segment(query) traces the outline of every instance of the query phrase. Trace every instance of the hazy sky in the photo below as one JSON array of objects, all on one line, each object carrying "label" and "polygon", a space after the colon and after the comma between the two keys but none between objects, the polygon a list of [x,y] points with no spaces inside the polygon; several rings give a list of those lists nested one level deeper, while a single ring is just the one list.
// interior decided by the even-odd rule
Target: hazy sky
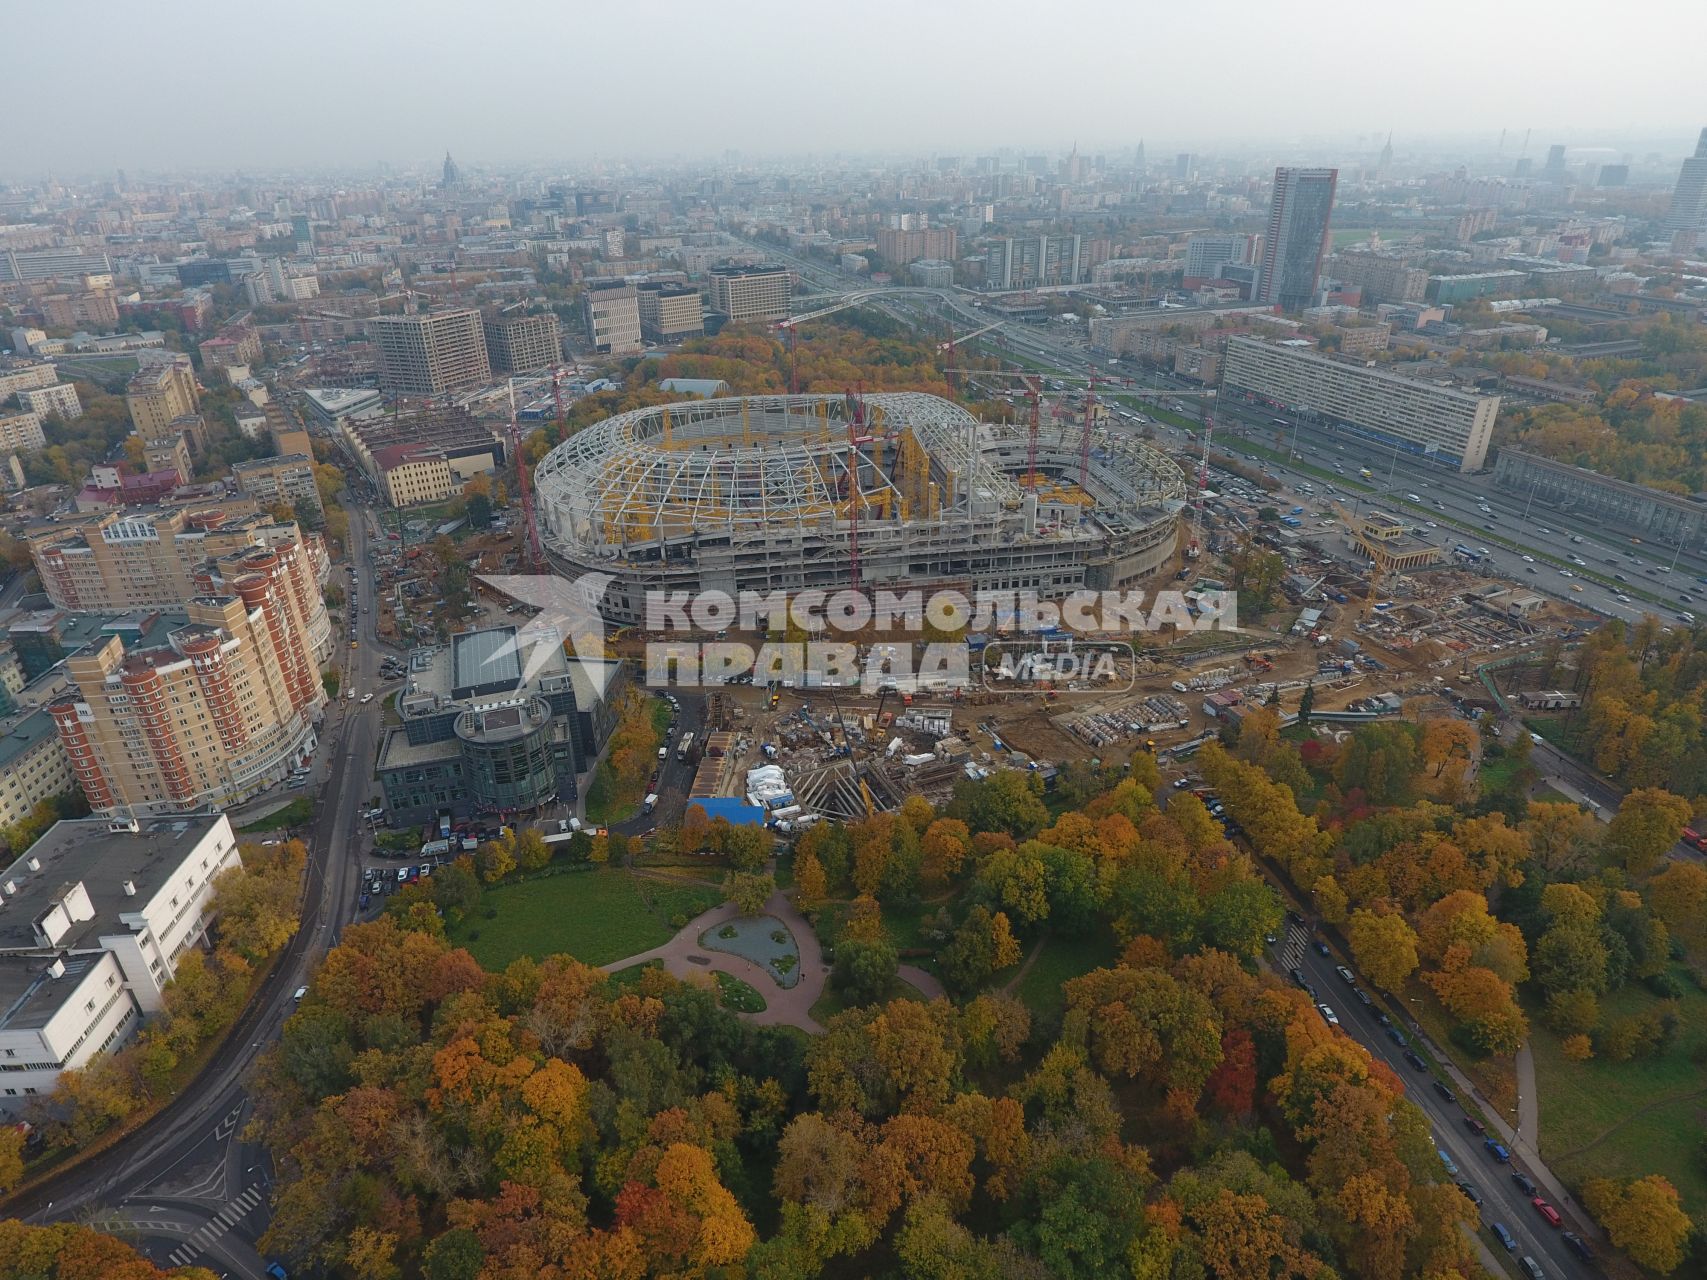
[{"label": "hazy sky", "polygon": [[1707,118],[1701,71],[1682,60],[1707,46],[1707,0],[1447,0],[1432,4],[1385,4],[1362,0],[858,0],[657,0],[651,4],[607,0],[290,0],[267,6],[223,0],[14,0],[0,22],[7,110],[0,132],[0,173],[16,176],[189,166],[214,169],[422,163],[450,148],[465,165],[634,157],[889,151],[950,154],[1012,146],[1119,151],[1145,137],[1151,157],[1237,139],[1276,144],[1394,129],[1401,156],[1406,138],[1511,134],[1511,153],[1533,126],[1532,156],[1554,141],[1580,146],[1652,145],[1681,156]]}]

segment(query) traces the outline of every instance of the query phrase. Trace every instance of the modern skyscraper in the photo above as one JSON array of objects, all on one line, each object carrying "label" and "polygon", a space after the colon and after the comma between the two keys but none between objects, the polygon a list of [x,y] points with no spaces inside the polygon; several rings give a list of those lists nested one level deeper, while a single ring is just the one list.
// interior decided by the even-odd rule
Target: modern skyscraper
[{"label": "modern skyscraper", "polygon": [[1549,147],[1548,155],[1540,175],[1542,181],[1558,183],[1563,183],[1567,177],[1565,154],[1567,147],[1563,144],[1554,144]]},{"label": "modern skyscraper", "polygon": [[1377,171],[1383,175],[1391,169],[1393,159],[1392,138],[1390,131],[1378,160]]},{"label": "modern skyscraper", "polygon": [[1311,303],[1328,240],[1331,214],[1337,182],[1337,169],[1280,168],[1275,173],[1272,201],[1256,301],[1289,311],[1303,308]]},{"label": "modern skyscraper", "polygon": [[1178,153],[1175,162],[1174,177],[1178,180],[1186,180],[1190,178],[1193,160],[1191,153]]},{"label": "modern skyscraper", "polygon": [[447,149],[442,169],[442,186],[446,188],[455,188],[461,185],[460,171]]},{"label": "modern skyscraper", "polygon": [[1685,159],[1675,186],[1665,227],[1670,233],[1707,231],[1707,128],[1702,128],[1693,156]]},{"label": "modern skyscraper", "polygon": [[379,385],[382,390],[406,394],[439,395],[452,388],[487,382],[491,376],[480,311],[471,308],[426,314],[379,316],[368,319],[367,329],[378,356]]}]

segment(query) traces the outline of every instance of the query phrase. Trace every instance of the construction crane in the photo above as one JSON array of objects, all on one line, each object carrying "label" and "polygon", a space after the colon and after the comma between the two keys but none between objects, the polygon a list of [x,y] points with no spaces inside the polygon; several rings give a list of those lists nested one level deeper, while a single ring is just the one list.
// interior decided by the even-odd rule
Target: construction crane
[{"label": "construction crane", "polygon": [[[954,337],[950,328],[950,336],[946,342],[938,344],[937,351],[945,353],[945,366],[954,366],[956,347],[967,343],[1002,326],[1002,322],[998,321],[984,326],[958,338]],[[950,386],[958,392],[958,385],[950,378]]]},{"label": "construction crane", "polygon": [[798,326],[862,304],[882,291],[867,291],[848,295],[836,303],[796,316],[788,317],[777,322],[776,327],[787,332],[789,351],[789,393],[794,396],[799,392],[796,363]]},{"label": "construction crane", "polygon": [[522,445],[522,439],[517,419],[513,378],[509,386],[510,399],[509,440],[515,457],[518,491],[524,523],[524,548],[529,571],[536,574],[545,572],[545,562],[536,520],[532,491]]},{"label": "construction crane", "polygon": [[1212,407],[1207,407],[1203,416],[1203,446],[1197,474],[1197,486],[1193,501],[1193,513],[1186,555],[1187,559],[1196,559],[1201,553],[1204,510],[1208,486],[1208,466],[1214,426],[1214,417]]},{"label": "construction crane", "polygon": [[869,432],[865,419],[863,398],[845,392],[848,423],[848,450],[847,465],[849,480],[849,555],[850,587],[857,591],[861,584],[861,570],[858,540],[860,511],[863,500],[859,479],[860,447],[869,445],[874,438]]}]

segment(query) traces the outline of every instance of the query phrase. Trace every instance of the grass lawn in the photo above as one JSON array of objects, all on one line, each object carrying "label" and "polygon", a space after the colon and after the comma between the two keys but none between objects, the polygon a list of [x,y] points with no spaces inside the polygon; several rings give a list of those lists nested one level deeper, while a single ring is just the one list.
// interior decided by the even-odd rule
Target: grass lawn
[{"label": "grass lawn", "polygon": [[239,828],[240,833],[257,833],[273,831],[292,826],[304,825],[312,820],[314,813],[314,802],[306,797],[298,797],[282,808],[254,822]]},{"label": "grass lawn", "polygon": [[[1616,1063],[1594,1059],[1579,1063],[1564,1058],[1558,1036],[1536,1023],[1532,1039],[1540,1100],[1541,1150],[1551,1167],[1574,1186],[1593,1176],[1625,1178],[1660,1172],[1679,1190],[1685,1210],[1698,1219],[1707,1211],[1707,1172],[1700,1163],[1700,1143],[1707,1112],[1707,1076],[1691,1055],[1707,1042],[1707,996],[1690,983],[1680,1003],[1681,1027],[1676,1041],[1658,1057]],[[1658,998],[1634,983],[1603,1001],[1603,1016],[1619,1017],[1657,1006]]]},{"label": "grass lawn", "polygon": [[1491,1105],[1500,1110],[1508,1123],[1515,1119],[1517,1093],[1514,1058],[1508,1057],[1477,1057],[1450,1037],[1452,1022],[1430,988],[1413,976],[1401,998],[1391,1001],[1394,1014],[1403,1013],[1421,1025],[1431,1039],[1474,1083]]},{"label": "grass lawn", "polygon": [[1114,941],[1098,932],[1095,936],[1070,938],[1051,935],[1041,941],[1041,951],[1016,984],[1013,994],[1036,1015],[1059,1016],[1066,1008],[1062,984],[1090,971],[1113,963],[1116,957]]},{"label": "grass lawn", "polygon": [[[568,954],[588,964],[603,965],[662,944],[677,931],[668,921],[684,912],[688,918],[716,902],[718,892],[693,886],[650,883],[621,870],[609,869],[570,873],[501,885],[486,892],[480,910],[448,931],[452,944],[466,947],[487,970],[497,972],[522,955],[538,958],[557,953]],[[486,918],[487,908],[496,909],[496,917]]]},{"label": "grass lawn", "polygon": [[713,976],[718,989],[720,1004],[726,1009],[737,1012],[756,1013],[765,1011],[767,1004],[761,993],[749,983],[732,975],[719,971],[714,971]]}]

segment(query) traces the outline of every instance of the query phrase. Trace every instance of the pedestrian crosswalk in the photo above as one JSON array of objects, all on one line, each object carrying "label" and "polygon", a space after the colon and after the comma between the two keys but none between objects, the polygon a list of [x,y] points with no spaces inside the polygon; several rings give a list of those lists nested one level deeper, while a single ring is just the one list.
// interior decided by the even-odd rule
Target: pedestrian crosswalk
[{"label": "pedestrian crosswalk", "polygon": [[187,1266],[222,1235],[233,1227],[248,1213],[260,1204],[263,1194],[259,1187],[250,1187],[212,1218],[185,1243],[172,1251],[168,1258],[174,1266]]},{"label": "pedestrian crosswalk", "polygon": [[1301,966],[1310,935],[1304,927],[1294,923],[1289,923],[1285,937],[1281,941],[1277,950],[1277,958],[1284,973]]}]

